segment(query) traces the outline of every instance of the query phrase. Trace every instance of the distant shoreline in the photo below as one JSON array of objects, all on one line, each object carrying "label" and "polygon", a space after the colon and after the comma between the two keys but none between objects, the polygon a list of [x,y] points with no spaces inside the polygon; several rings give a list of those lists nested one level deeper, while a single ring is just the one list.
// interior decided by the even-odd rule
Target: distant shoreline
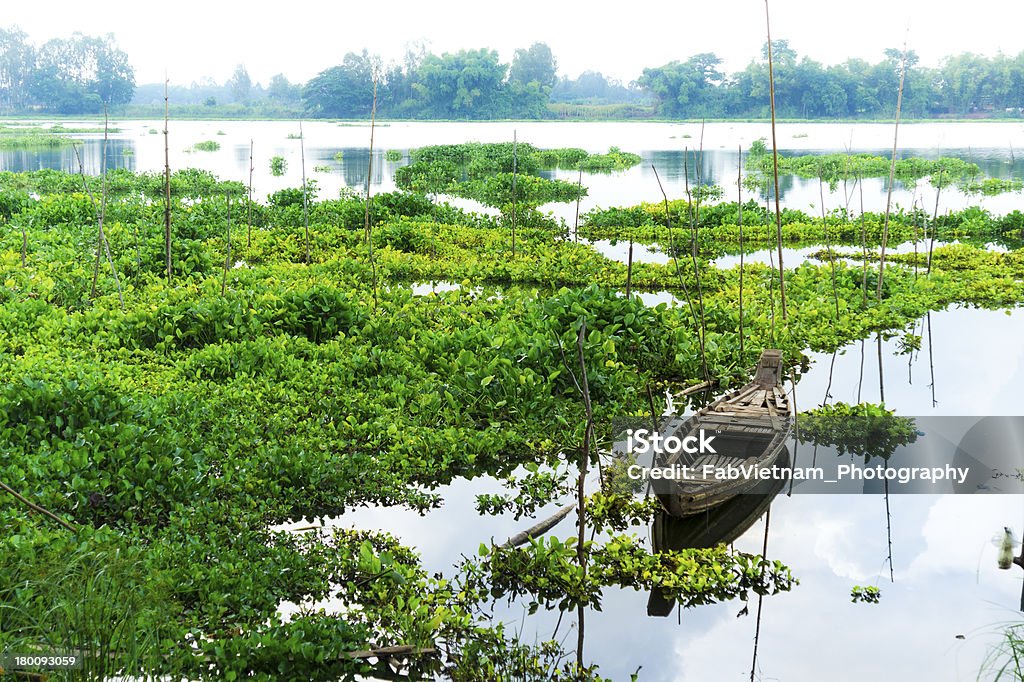
[{"label": "distant shoreline", "polygon": [[[653,118],[570,118],[502,119],[397,119],[377,118],[376,125],[404,123],[561,123],[567,124],[590,123],[675,124],[768,123],[770,119],[745,117],[741,118],[675,119]],[[213,115],[209,116],[175,115],[172,110],[170,121],[294,121],[337,123],[370,126],[369,119],[312,118],[297,116],[261,116]],[[1024,122],[1024,116],[969,116],[943,117],[901,118],[901,126],[925,123],[1003,123]],[[0,114],[0,122],[90,121],[102,125],[103,117],[96,114]],[[894,119],[857,118],[849,119],[777,118],[777,124],[892,124]],[[151,116],[134,114],[120,115],[116,111],[111,113],[110,121],[150,121],[163,120],[163,115]]]}]

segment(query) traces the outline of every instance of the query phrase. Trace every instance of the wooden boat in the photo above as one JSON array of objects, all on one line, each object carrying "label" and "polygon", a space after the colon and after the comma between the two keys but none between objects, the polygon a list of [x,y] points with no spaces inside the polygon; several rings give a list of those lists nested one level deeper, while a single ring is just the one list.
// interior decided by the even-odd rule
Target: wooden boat
[{"label": "wooden boat", "polygon": [[[761,479],[750,471],[776,466],[780,455],[785,449],[792,427],[791,406],[782,386],[782,352],[774,349],[766,349],[762,353],[751,382],[717,400],[688,418],[669,420],[659,428],[662,437],[697,438],[700,431],[714,434],[714,454],[678,452],[660,457],[657,466],[666,467],[686,466],[688,475],[685,480],[661,481],[655,491],[665,511],[672,516],[681,517],[698,513],[720,504],[739,494],[751,492]],[[721,474],[728,469],[735,471],[741,468],[747,475],[726,478]]]}]

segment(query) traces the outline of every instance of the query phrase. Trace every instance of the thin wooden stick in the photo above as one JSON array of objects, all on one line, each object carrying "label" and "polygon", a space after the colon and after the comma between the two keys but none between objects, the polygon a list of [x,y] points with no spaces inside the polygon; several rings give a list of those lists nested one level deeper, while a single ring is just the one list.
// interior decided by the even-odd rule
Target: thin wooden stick
[{"label": "thin wooden stick", "polygon": [[308,197],[304,155],[304,136],[302,122],[300,119],[299,123],[300,133],[300,157],[302,177],[303,207],[303,216],[305,240],[305,263],[309,264],[311,259],[308,208]]},{"label": "thin wooden stick", "polygon": [[12,496],[17,500],[32,510],[45,516],[56,522],[71,532],[77,532],[78,528],[46,509],[30,501],[20,494],[5,484],[0,481],[0,488]]},{"label": "thin wooden stick", "polygon": [[677,251],[672,230],[669,206],[667,196],[655,166],[652,164],[651,168],[655,175],[660,190],[663,196],[663,203],[665,211],[671,254],[680,286],[686,298],[693,322],[694,328],[697,333],[701,351],[702,368],[705,381],[711,380],[706,361],[703,337],[699,332],[700,328],[700,323],[695,310],[691,296],[686,285],[678,262]]},{"label": "thin wooden stick", "polygon": [[578,231],[579,216],[580,194],[580,190],[582,186],[582,167],[579,171],[577,196],[575,204],[574,234],[574,240],[577,244],[579,240]]},{"label": "thin wooden stick", "polygon": [[[759,641],[762,608],[763,594],[759,594],[756,618],[754,645],[750,676],[750,681],[753,682],[755,678],[756,665]],[[771,507],[769,506],[765,514],[765,529],[762,552],[762,564],[761,579],[763,580],[766,567],[766,561],[768,542],[770,523],[770,511]]]},{"label": "thin wooden stick", "polygon": [[171,221],[171,198],[169,156],[169,124],[169,96],[168,92],[169,80],[165,75],[165,86],[164,90],[165,100],[165,124],[163,132],[165,139],[165,204],[164,219],[165,235],[164,233],[166,275],[168,286],[172,281],[172,244]]},{"label": "thin wooden stick", "polygon": [[933,355],[933,341],[931,325],[930,311],[926,314],[927,324],[927,329],[929,353],[930,383],[929,387],[931,391],[931,396],[934,409],[938,403],[935,394],[935,379]]},{"label": "thin wooden stick", "polygon": [[[583,346],[586,335],[586,318],[583,317],[577,338],[577,350],[582,382],[581,392],[587,418],[581,455],[577,491],[578,523],[578,535],[577,558],[581,569],[582,577],[586,579],[587,567],[587,556],[585,544],[586,517],[585,494],[585,481],[588,470],[590,452],[594,426],[593,413]],[[583,671],[584,643],[584,607],[580,603],[578,612],[577,670]]]},{"label": "thin wooden stick", "polygon": [[[890,495],[889,494],[889,480],[887,476],[883,481],[887,524],[887,533],[888,555],[887,560],[890,570],[890,581],[894,583],[893,551],[891,525]],[[885,468],[888,469],[889,465],[888,459],[885,463]]]},{"label": "thin wooden stick", "polygon": [[781,218],[778,171],[778,157],[776,128],[775,97],[773,63],[773,52],[770,29],[770,21],[768,0],[765,0],[766,22],[768,45],[769,84],[770,100],[771,124],[773,154],[773,165],[777,245],[779,264],[779,271],[781,310],[781,316],[784,323],[787,318],[787,309],[785,289],[781,225]]},{"label": "thin wooden stick", "polygon": [[831,269],[831,279],[835,310],[835,319],[837,323],[840,316],[839,301],[836,277],[835,258],[832,249],[831,241],[828,232],[827,220],[823,190],[823,172],[819,165],[819,192],[821,207],[823,233],[826,244],[826,251]]},{"label": "thin wooden stick", "polygon": [[930,276],[933,252],[935,240],[937,215],[939,205],[939,201],[942,187],[942,168],[940,168],[935,203],[931,228],[930,239],[928,251],[927,262],[926,276]]},{"label": "thin wooden stick", "polygon": [[625,295],[628,300],[631,296],[631,283],[633,264],[634,241],[632,231],[630,233],[628,250],[627,269],[627,274]]},{"label": "thin wooden stick", "polygon": [[108,121],[106,109],[104,104],[104,134],[101,163],[102,167],[101,202],[98,217],[98,225],[96,251],[90,297],[95,298],[97,294],[97,285],[104,239],[103,227],[105,215],[107,187],[106,185],[108,136]]},{"label": "thin wooden stick", "polygon": [[562,521],[577,505],[575,504],[570,504],[561,508],[554,514],[550,517],[510,537],[506,542],[498,547],[505,549],[513,548],[521,545],[545,533]]},{"label": "thin wooden stick", "polygon": [[866,230],[863,191],[863,183],[858,174],[860,214],[859,219],[861,230],[862,262],[862,308],[867,308],[867,281],[868,255],[866,239]]},{"label": "thin wooden stick", "polygon": [[[517,168],[517,131],[513,130],[513,157],[512,190],[512,214],[511,229],[512,245],[511,254],[513,259],[515,258],[516,244],[516,212]],[[628,285],[627,287],[627,299],[628,297]]]},{"label": "thin wooden stick", "polygon": [[372,168],[376,106],[377,106],[377,80],[375,76],[373,84],[373,99],[371,113],[371,133],[365,195],[364,222],[365,239],[368,245],[372,274],[374,309],[377,309],[377,278],[372,239],[372,233],[370,221],[370,209]]},{"label": "thin wooden stick", "polygon": [[252,181],[254,168],[253,159],[254,140],[251,137],[250,142],[250,161],[249,176],[248,191],[247,236],[247,248],[251,247],[252,208]]},{"label": "thin wooden stick", "polygon": [[905,43],[900,68],[900,77],[895,118],[894,137],[890,167],[886,208],[883,227],[879,266],[879,273],[876,290],[876,299],[881,302],[883,283],[886,250],[891,209],[892,192],[895,176],[896,157],[898,141],[898,135],[905,79],[907,58],[907,48]]},{"label": "thin wooden stick", "polygon": [[[125,308],[123,295],[115,265],[113,261],[109,246],[102,229],[102,210],[98,212],[99,236],[99,241],[97,257],[99,257],[99,249],[102,246],[110,266],[117,290],[121,309]],[[79,165],[80,174],[85,192],[89,197],[95,211],[96,209],[96,201],[87,183],[84,171],[84,164],[76,144],[72,147],[76,155]]]},{"label": "thin wooden stick", "polygon": [[743,297],[744,273],[743,216],[742,191],[742,145],[738,145],[737,183],[738,193],[738,219],[740,258],[739,271],[739,348],[741,363],[744,355]]},{"label": "thin wooden stick", "polygon": [[695,193],[697,197],[695,202],[691,193],[688,180],[688,148],[684,153],[684,186],[687,197],[687,210],[689,218],[691,235],[691,256],[698,300],[698,308],[700,315],[700,323],[699,330],[701,346],[703,347],[706,334],[705,310],[704,308],[697,253],[697,233],[696,214],[694,210],[694,202],[697,207],[696,212],[699,213],[699,194],[700,188],[699,181],[696,186]]},{"label": "thin wooden stick", "polygon": [[880,333],[876,333],[877,349],[878,366],[880,385],[880,403],[884,406],[885,402],[884,385],[884,373],[882,347],[882,341]]},{"label": "thin wooden stick", "polygon": [[232,248],[231,241],[231,194],[229,190],[227,193],[227,210],[226,233],[226,254],[223,272],[221,292],[222,297],[225,295],[228,272],[230,265]]}]

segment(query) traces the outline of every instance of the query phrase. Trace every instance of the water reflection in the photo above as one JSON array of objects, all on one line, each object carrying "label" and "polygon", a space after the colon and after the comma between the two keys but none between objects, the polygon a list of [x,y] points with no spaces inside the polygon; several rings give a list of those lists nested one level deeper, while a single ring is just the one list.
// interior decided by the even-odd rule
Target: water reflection
[{"label": "water reflection", "polygon": [[[19,172],[48,169],[59,170],[71,173],[79,173],[79,162],[73,146],[67,145],[53,148],[0,150],[0,170]],[[107,153],[106,166],[107,170],[126,169],[132,171],[136,170],[133,141],[122,139],[109,139],[107,143]],[[101,173],[103,166],[103,139],[83,139],[76,142],[86,174],[97,175]]]},{"label": "water reflection", "polygon": [[[746,533],[750,528],[767,510],[775,498],[785,488],[785,481],[781,478],[762,480],[756,488],[745,494],[738,495],[720,504],[695,514],[679,517],[670,515],[663,511],[657,513],[651,527],[652,550],[656,553],[693,548],[709,548],[721,543],[731,543]],[[666,599],[660,590],[655,590],[650,595],[647,608],[648,615],[661,617],[669,615],[675,607],[675,601]],[[775,463],[780,469],[788,469],[792,465],[788,448],[782,451]]]},{"label": "water reflection", "polygon": [[[1001,637],[996,624],[1017,618],[1020,576],[996,568],[997,548],[988,542],[993,533],[1024,518],[1024,497],[1009,495],[892,495],[888,511],[884,495],[788,495],[772,491],[769,556],[790,566],[801,582],[793,590],[764,600],[756,673],[760,678],[853,681],[887,679],[975,679],[990,646]],[[957,414],[1024,414],[1024,398],[1018,389],[1024,380],[1024,313],[953,308],[925,317],[920,363],[931,353],[933,371],[907,376],[907,356],[899,354],[899,338],[881,340],[887,406],[902,415]],[[648,593],[625,590],[606,592],[602,611],[586,613],[587,655],[608,678],[627,679],[641,665],[640,679],[691,682],[750,677],[750,646],[756,629],[754,604],[743,618],[743,604],[733,602],[686,610],[684,619],[648,617]],[[481,477],[443,487],[444,507],[424,516],[402,508],[355,509],[328,525],[387,530],[419,551],[427,571],[449,571],[462,555],[471,555],[481,541],[501,542],[531,523],[508,516],[479,516],[474,509],[475,494],[500,491],[501,481]],[[856,402],[859,382],[865,399],[878,400],[877,340],[852,343],[834,353],[813,353],[797,388],[797,407],[807,410],[828,394],[845,402]],[[743,552],[762,553],[766,523],[755,507],[739,510],[753,500],[738,499],[728,524],[711,518],[690,528],[691,541],[708,542],[717,534]],[[545,640],[554,631],[558,613],[543,613],[526,620],[521,606],[496,606],[495,617],[522,631],[523,641]],[[878,605],[851,604],[850,592],[854,585],[880,585],[883,595]],[[842,633],[842,646],[821,647],[823,633]],[[805,446],[792,454],[794,466],[805,466],[812,455]],[[567,614],[558,638],[569,634],[568,648],[574,639]],[[551,516],[559,502],[537,511],[537,519]],[[563,537],[571,534],[571,519],[553,532]]]},{"label": "water reflection", "polygon": [[[521,123],[480,124],[396,123],[378,129],[371,185],[374,192],[394,190],[394,169],[407,163],[409,149],[426,145],[469,141],[510,141],[516,127],[520,138],[540,147],[577,146],[601,153],[613,145],[642,155],[640,166],[613,174],[582,174],[589,195],[580,202],[581,215],[594,208],[662,201],[651,165],[657,168],[671,199],[685,197],[687,183],[692,190],[698,182],[721,185],[727,200],[734,200],[739,143],[746,150],[752,141],[769,133],[766,124],[708,124],[704,129],[704,150],[699,152],[701,125],[642,123],[617,124]],[[272,191],[301,184],[301,162],[296,121],[171,121],[169,142],[171,168],[198,167],[224,178],[248,182],[250,139],[253,143],[254,196],[262,198]],[[1024,178],[1024,159],[1011,154],[1011,147],[1024,147],[1019,127],[990,124],[919,124],[907,129],[901,156],[953,156],[978,163],[986,174],[1001,178]],[[307,176],[318,180],[322,197],[334,197],[343,186],[360,191],[365,189],[369,140],[369,126],[341,126],[328,122],[315,121],[304,124]],[[789,124],[779,128],[782,154],[841,152],[848,145],[852,151],[884,155],[891,142],[891,127],[870,125]],[[120,131],[112,136],[107,167],[159,172],[164,167],[164,138],[162,121],[114,122]],[[0,170],[78,169],[69,148],[0,151]],[[886,180],[869,177],[858,188],[851,182],[824,193],[827,210],[846,206],[857,212],[862,189],[865,211],[884,211]],[[821,201],[818,180],[781,176],[780,195],[783,206],[818,215]],[[950,187],[941,193],[939,213],[978,204],[999,215],[1019,207],[1019,192],[990,197],[969,197]],[[914,189],[896,182],[893,203],[909,210],[916,201],[932,209],[937,191],[923,181]],[[87,153],[86,173],[98,174],[102,133],[76,135]],[[575,217],[575,204],[557,204],[546,207],[571,226]],[[285,176],[270,175],[269,160],[280,155],[289,163]],[[192,145],[202,140],[217,140],[222,149],[212,152],[193,152]],[[579,176],[575,170],[546,171],[543,175],[576,183]],[[385,151],[398,151],[402,159],[388,162]],[[317,166],[331,168],[330,172],[315,172]]]},{"label": "water reflection", "polygon": [[[779,495],[771,506],[771,556],[791,566],[801,585],[765,602],[757,674],[766,679],[974,679],[990,645],[1000,637],[994,625],[1017,617],[1019,576],[996,570],[992,533],[1024,518],[1024,500],[1016,496],[893,496],[888,511],[882,496]],[[851,403],[882,400],[903,415],[1024,414],[1024,312],[952,309],[928,315],[918,329],[924,342],[917,354],[901,354],[899,337],[851,343],[835,353],[810,353],[810,368],[799,380],[797,407],[807,409],[819,396]],[[649,595],[625,590],[607,593],[601,612],[587,614],[588,655],[608,678],[625,679],[642,664],[640,679],[698,681],[748,677],[749,658],[735,654],[750,644],[755,628],[753,617],[736,618],[740,604],[728,603],[688,611],[685,620],[647,618]],[[646,149],[641,167],[613,175],[583,175],[590,192],[580,210],[661,200],[649,164],[656,164],[672,197],[683,196],[684,172],[681,131],[696,132],[690,124],[580,124],[519,124],[520,137],[542,146],[577,145],[601,152],[613,143],[627,150]],[[419,551],[427,571],[444,571],[491,537],[500,542],[525,525],[509,517],[480,517],[475,510],[475,494],[495,492],[501,482],[479,478],[442,487],[445,507],[426,515],[398,508],[357,509],[330,523],[349,527],[385,529]],[[172,122],[172,169],[192,165],[244,182],[249,174],[249,138],[254,138],[255,196],[300,183],[298,140],[287,140],[294,122]],[[307,125],[307,175],[320,181],[321,198],[335,195],[343,185],[360,191],[366,181],[368,129],[318,123]],[[929,148],[942,126],[923,124],[907,127],[917,154],[968,156],[998,178],[1024,175],[1024,160],[1009,163],[997,146],[1014,135],[996,123],[968,129],[988,148]],[[380,149],[405,150],[430,143],[511,139],[511,124],[403,124],[379,131]],[[108,147],[107,167],[154,172],[163,168],[163,136],[147,134],[153,122],[129,122]],[[737,153],[717,150],[719,143],[749,142],[765,134],[763,124],[710,126],[700,171],[705,180],[732,187]],[[67,149],[0,151],[0,168],[7,170],[78,169],[73,152]],[[742,552],[761,553],[765,527],[755,508],[725,534]],[[817,182],[794,179],[783,188],[786,203],[800,209],[820,202]],[[896,583],[885,587],[879,606],[850,604],[851,586],[876,583],[891,570]],[[407,161],[391,162],[375,151],[373,191],[392,190],[394,168]],[[522,628],[525,641],[549,637],[558,614],[542,614]],[[837,151],[847,136],[832,146],[819,141],[837,127],[792,124],[813,134],[807,148]],[[102,169],[102,141],[92,137],[82,144],[87,173]],[[864,181],[866,209],[877,210],[884,204],[883,181]],[[275,154],[289,159],[288,174],[278,179],[269,174],[269,158]],[[187,153],[182,150],[203,139],[222,140],[221,151]],[[981,200],[993,212],[1020,202],[1018,195]],[[724,524],[707,518],[699,528],[706,543]],[[672,300],[670,293],[637,293],[648,304]],[[522,614],[513,607],[497,615],[518,627]],[[845,201],[841,187],[825,197],[829,209]],[[944,191],[941,211],[965,200]],[[445,290],[447,282],[418,286],[417,293]],[[868,125],[860,148],[876,151]],[[895,197],[907,207],[912,194],[904,188]],[[575,182],[576,173],[556,171],[552,175]],[[556,502],[536,514],[542,519],[558,508]],[[891,551],[883,529],[891,515]],[[928,202],[930,188],[920,187],[916,196]],[[822,647],[825,635],[841,643]],[[794,265],[795,254],[785,253],[787,266]],[[575,206],[565,206],[570,225]],[[329,166],[331,172],[316,172],[315,165]]]}]

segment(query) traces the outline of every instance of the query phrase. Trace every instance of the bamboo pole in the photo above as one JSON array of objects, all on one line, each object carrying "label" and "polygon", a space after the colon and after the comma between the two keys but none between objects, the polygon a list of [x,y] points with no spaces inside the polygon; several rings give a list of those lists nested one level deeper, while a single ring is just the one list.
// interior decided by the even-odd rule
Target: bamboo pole
[{"label": "bamboo pole", "polygon": [[938,184],[936,188],[936,197],[930,234],[930,238],[928,251],[927,262],[926,276],[930,276],[935,237],[936,225],[939,202],[942,186],[942,170],[940,167],[939,174]]},{"label": "bamboo pole", "polygon": [[373,88],[373,98],[371,112],[371,131],[368,166],[365,190],[364,225],[365,240],[368,246],[369,259],[371,264],[374,307],[376,311],[378,298],[377,289],[377,278],[372,239],[372,233],[370,221],[371,180],[372,176],[375,118],[377,103],[377,81],[374,77]]},{"label": "bamboo pole", "polygon": [[768,0],[765,0],[766,22],[768,45],[769,84],[773,162],[777,246],[779,265],[780,297],[781,301],[781,316],[784,323],[787,318],[787,310],[785,290],[783,256],[781,226],[781,217],[778,172],[778,157],[776,127],[774,76],[773,67],[773,52],[770,28],[770,20]]},{"label": "bamboo pole", "polygon": [[[587,570],[587,554],[585,544],[586,518],[585,493],[585,480],[588,472],[589,458],[594,427],[593,413],[583,346],[586,335],[586,318],[583,317],[577,338],[577,351],[581,374],[581,391],[587,420],[584,435],[583,446],[581,451],[577,489],[578,524],[577,557],[581,569],[582,577],[585,581]],[[584,654],[584,608],[581,603],[578,608],[577,670],[582,672],[584,668],[583,662]]]},{"label": "bamboo pole", "polygon": [[171,193],[170,182],[168,124],[169,118],[169,96],[168,92],[169,80],[165,75],[164,93],[165,105],[165,122],[163,133],[165,140],[165,192],[164,231],[166,276],[168,285],[172,284],[172,244],[171,221]]},{"label": "bamboo pole", "polygon": [[823,234],[826,244],[826,251],[831,270],[831,282],[832,286],[835,310],[835,319],[837,323],[840,316],[839,300],[836,277],[835,258],[833,252],[830,238],[828,232],[827,217],[825,207],[825,200],[823,190],[823,171],[819,165],[819,193],[821,208]]},{"label": "bamboo pole", "polygon": [[634,242],[632,232],[630,232],[628,251],[626,287],[625,295],[628,300],[631,296],[631,283],[633,264]]},{"label": "bamboo pole", "polygon": [[[696,215],[694,211],[694,199],[689,186],[688,157],[688,149],[684,149],[684,186],[687,197],[687,212],[689,217],[691,246],[690,250],[698,302],[698,308],[700,315],[700,323],[699,332],[702,348],[706,335],[706,321],[698,263],[697,248],[697,234]],[[698,181],[696,188],[696,197],[697,212],[699,212],[699,194],[700,186]]]},{"label": "bamboo pole", "polygon": [[[109,246],[102,229],[102,210],[97,212],[98,216],[99,235],[98,239],[99,243],[97,247],[97,258],[101,249],[105,253],[110,266],[117,290],[121,309],[125,309],[123,294],[119,280],[115,264],[113,261]],[[88,186],[84,171],[84,164],[76,144],[73,148],[79,163],[79,169],[84,189],[89,198],[94,210],[96,210],[96,201],[91,191]]]},{"label": "bamboo pole", "polygon": [[247,191],[248,206],[247,217],[247,248],[251,247],[252,208],[252,181],[254,168],[253,157],[254,141],[251,137],[250,142],[250,154],[249,159],[250,163],[249,172],[249,181]]},{"label": "bamboo pole", "polygon": [[226,254],[223,272],[221,292],[222,298],[226,292],[226,285],[228,273],[230,266],[232,248],[231,239],[231,194],[229,190],[227,193],[227,209],[226,232]]},{"label": "bamboo pole", "polygon": [[515,259],[516,243],[516,208],[517,172],[517,131],[513,131],[513,169],[512,176],[512,219],[511,223],[512,241],[512,258]]},{"label": "bamboo pole", "polygon": [[578,230],[579,218],[580,190],[582,186],[582,168],[579,169],[578,188],[575,206],[574,233],[574,240],[577,244],[579,241]]},{"label": "bamboo pole", "polygon": [[931,393],[933,408],[937,406],[938,402],[936,399],[935,390],[935,379],[933,353],[933,341],[931,325],[930,311],[926,314],[927,324],[927,329],[929,353],[930,383],[929,386]]},{"label": "bamboo pole", "polygon": [[900,68],[900,76],[895,117],[894,136],[889,175],[886,208],[883,227],[879,266],[879,273],[876,290],[876,299],[880,302],[882,295],[886,250],[891,209],[892,192],[895,176],[896,157],[898,142],[898,134],[905,80],[907,56],[907,49],[905,43]]},{"label": "bamboo pole", "polygon": [[859,220],[861,228],[862,264],[862,308],[867,308],[867,283],[868,253],[866,239],[866,226],[864,216],[863,182],[858,173],[859,196],[859,203],[860,211]]},{"label": "bamboo pole", "polygon": [[303,217],[305,241],[305,253],[304,260],[306,264],[309,264],[311,259],[309,226],[308,207],[308,197],[304,153],[304,136],[302,122],[300,119],[299,123],[300,133],[300,158],[302,177],[303,209]]},{"label": "bamboo pole", "polygon": [[677,251],[671,224],[671,218],[667,196],[656,169],[652,163],[651,167],[663,197],[663,201],[666,217],[666,221],[669,237],[671,256],[675,265],[675,270],[680,283],[680,287],[685,295],[695,330],[698,334],[703,374],[705,381],[712,381],[707,366],[703,337],[700,333],[700,322],[697,316],[690,293],[685,283],[678,261]]},{"label": "bamboo pole", "polygon": [[[756,617],[755,634],[750,676],[750,682],[754,682],[755,676],[761,621],[763,594],[759,594]],[[765,572],[770,524],[770,511],[771,507],[769,506],[765,513],[765,528],[762,551],[761,578],[763,580]]]},{"label": "bamboo pole", "polygon": [[[100,210],[98,214],[98,225],[96,251],[90,297],[95,298],[97,294],[97,285],[104,240],[104,225],[107,189],[106,181],[107,175],[108,119],[106,107],[104,104],[104,136],[102,148],[101,169],[102,182],[101,187],[101,197]],[[82,170],[84,179],[84,167]]]},{"label": "bamboo pole", "polygon": [[744,271],[743,215],[742,192],[742,145],[738,145],[737,179],[739,244],[740,254],[739,277],[739,345],[741,364],[744,354],[743,299]]}]

